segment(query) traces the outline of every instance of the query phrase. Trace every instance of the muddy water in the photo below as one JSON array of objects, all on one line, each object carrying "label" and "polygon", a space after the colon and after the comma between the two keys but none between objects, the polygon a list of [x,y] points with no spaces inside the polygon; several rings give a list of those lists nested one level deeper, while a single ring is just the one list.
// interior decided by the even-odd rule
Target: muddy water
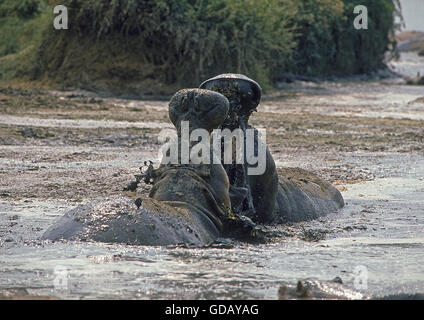
[{"label": "muddy water", "polygon": [[[276,299],[279,285],[282,281],[293,282],[300,278],[313,277],[324,280],[340,276],[349,286],[354,287],[356,266],[365,266],[368,271],[368,288],[362,291],[376,295],[423,292],[424,288],[423,266],[424,258],[424,157],[411,158],[407,155],[397,161],[417,165],[400,177],[396,176],[350,185],[344,194],[348,206],[340,213],[331,215],[321,220],[302,224],[305,228],[327,233],[327,239],[314,243],[301,240],[300,224],[288,227],[288,235],[268,245],[252,245],[233,243],[227,248],[194,249],[139,247],[86,243],[62,243],[48,244],[34,241],[52,221],[71,205],[61,202],[20,201],[12,203],[2,201],[0,205],[1,215],[10,219],[7,223],[18,223],[14,233],[3,243],[0,282],[2,288],[23,287],[32,293],[58,296],[64,298],[125,298],[230,299]],[[68,271],[67,290],[54,289],[54,279],[63,275],[58,267],[64,268]],[[384,164],[396,172],[395,164],[388,159]]]},{"label": "muddy water", "polygon": [[[280,282],[294,283],[301,278],[332,279],[339,275],[347,286],[375,296],[395,294],[424,292],[424,112],[424,87],[402,85],[394,81],[378,81],[286,85],[280,92],[263,102],[261,111],[253,119],[255,125],[267,127],[269,142],[278,166],[298,166],[312,171],[333,182],[342,192],[347,204],[342,211],[316,221],[276,227],[282,233],[271,244],[255,245],[236,242],[226,239],[210,248],[183,248],[143,247],[95,243],[43,242],[36,240],[63,212],[81,203],[120,192],[145,159],[156,159],[155,129],[165,127],[166,103],[104,99],[99,110],[111,109],[100,116],[96,106],[79,106],[80,118],[66,108],[21,107],[33,101],[6,91],[0,98],[6,105],[0,115],[0,182],[0,291],[12,288],[25,288],[32,294],[75,299],[83,298],[142,299],[276,299]],[[306,241],[304,230],[322,234],[321,240],[314,242]],[[43,128],[32,137],[23,137],[22,128]],[[149,119],[138,111],[134,112],[134,108],[150,110]]]}]

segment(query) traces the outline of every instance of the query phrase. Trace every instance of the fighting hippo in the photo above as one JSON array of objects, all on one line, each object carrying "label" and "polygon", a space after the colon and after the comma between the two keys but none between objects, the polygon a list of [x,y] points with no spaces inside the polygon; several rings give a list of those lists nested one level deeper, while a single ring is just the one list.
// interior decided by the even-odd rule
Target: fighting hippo
[{"label": "fighting hippo", "polygon": [[[229,186],[228,177],[221,164],[193,163],[182,164],[178,160],[177,164],[162,163],[158,169],[150,173],[153,183],[149,198],[138,199],[137,206],[130,197],[119,195],[108,199],[104,199],[80,206],[68,212],[55,224],[44,233],[43,239],[56,240],[60,239],[79,240],[89,240],[107,242],[115,242],[140,245],[168,245],[186,243],[202,246],[211,243],[224,232],[224,221],[233,219],[230,209]],[[189,123],[189,131],[204,129],[209,133],[220,125],[227,115],[229,108],[229,101],[222,95],[212,91],[197,89],[186,89],[176,93],[171,100],[169,106],[169,117],[177,129],[178,139],[174,142],[180,147],[181,125],[183,121]]]},{"label": "fighting hippo", "polygon": [[[68,212],[44,233],[43,239],[56,240],[60,239],[114,242],[143,245],[168,245],[186,243],[203,246],[212,242],[222,235],[249,239],[253,237],[260,238],[260,230],[250,218],[261,223],[298,221],[309,220],[336,210],[344,205],[342,195],[330,184],[303,170],[297,169],[287,169],[283,175],[278,177],[276,166],[270,152],[256,130],[247,124],[249,117],[259,104],[261,96],[261,88],[256,82],[242,75],[223,75],[205,82],[202,86],[208,89],[190,89],[182,90],[175,94],[169,103],[169,116],[177,131],[177,138],[170,146],[170,150],[177,148],[177,161],[162,163],[158,169],[150,171],[149,178],[153,184],[149,197],[144,199],[139,198],[135,201],[130,197],[123,194],[82,205]],[[209,147],[205,153],[211,153],[214,161],[204,162],[181,161],[184,154],[182,145],[183,123],[188,123],[188,134],[203,128],[210,141],[212,129],[220,128],[254,130],[254,150],[265,150],[265,168],[262,174],[248,175],[248,168],[253,165],[232,163],[222,166],[220,158],[216,161],[214,151]]]},{"label": "fighting hippo", "polygon": [[[247,175],[246,168],[253,166],[247,163],[243,164],[223,164],[230,179],[230,195],[235,213],[239,210],[245,215],[249,216],[256,222],[264,223],[274,222],[278,223],[308,221],[335,211],[344,206],[344,200],[339,191],[329,183],[306,171],[296,168],[284,168],[279,177],[274,160],[268,148],[265,145],[266,155],[266,168],[264,173],[259,175]],[[226,118],[220,127],[230,129],[241,128],[245,133],[247,129],[255,129],[255,150],[259,150],[264,143],[260,138],[257,130],[248,124],[249,116],[256,111],[261,99],[262,90],[259,84],[246,76],[238,74],[223,74],[202,82],[200,88],[218,92],[227,97],[230,103],[230,109]],[[246,187],[247,191],[241,208],[235,208],[234,203],[240,202],[239,197],[240,192],[236,191],[241,187]]]}]

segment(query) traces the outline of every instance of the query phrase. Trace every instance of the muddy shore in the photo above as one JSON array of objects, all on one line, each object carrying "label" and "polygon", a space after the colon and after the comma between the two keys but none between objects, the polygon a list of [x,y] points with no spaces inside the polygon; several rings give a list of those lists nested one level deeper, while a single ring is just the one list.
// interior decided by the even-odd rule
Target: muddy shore
[{"label": "muddy shore", "polygon": [[[117,192],[137,173],[144,160],[157,161],[160,144],[156,139],[161,129],[171,127],[168,118],[166,101],[139,101],[112,99],[91,98],[81,93],[34,91],[0,88],[0,95],[0,174],[2,182],[0,195],[4,200],[37,199],[59,199],[72,202],[85,201]],[[251,121],[254,126],[267,129],[267,142],[279,166],[298,166],[313,172],[344,189],[343,184],[373,180],[377,177],[386,177],[384,172],[372,172],[367,165],[367,161],[374,161],[379,155],[388,153],[424,155],[424,93],[420,96],[422,88],[396,85],[385,85],[371,82],[367,84],[321,84],[289,85],[263,102],[258,113],[254,114]],[[388,96],[387,92],[395,88],[398,93]]]}]

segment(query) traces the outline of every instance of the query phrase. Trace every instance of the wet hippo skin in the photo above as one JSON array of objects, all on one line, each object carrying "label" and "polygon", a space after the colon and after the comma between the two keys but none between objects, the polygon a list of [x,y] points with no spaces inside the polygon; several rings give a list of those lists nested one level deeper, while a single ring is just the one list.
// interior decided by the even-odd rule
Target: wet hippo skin
[{"label": "wet hippo skin", "polygon": [[338,190],[331,184],[321,179],[315,175],[305,170],[298,168],[280,168],[278,192],[275,208],[275,215],[279,223],[307,221],[312,220],[338,210],[344,206],[344,199]]},{"label": "wet hippo skin", "polygon": [[[78,207],[68,212],[44,233],[43,239],[56,240],[61,239],[127,243],[141,245],[166,245],[184,243],[190,243],[201,246],[212,242],[222,234],[231,205],[230,196],[229,177],[221,164],[206,165],[195,165],[190,163],[186,165],[173,165],[163,164],[153,172],[154,184],[149,198],[141,200],[138,207],[130,197],[123,195],[95,201]],[[276,222],[280,223],[310,220],[341,208],[344,204],[341,194],[332,185],[301,169],[282,169],[279,177],[270,151],[266,149],[267,166],[264,175],[248,177],[255,207],[261,217],[258,222]],[[190,131],[203,127],[210,132],[221,124],[227,116],[229,101],[220,93],[199,89],[189,89],[178,92],[170,102],[169,112],[170,118],[180,135],[181,121],[190,121]],[[234,188],[232,201],[237,198],[244,199],[247,193],[241,188]],[[256,139],[256,143],[263,143],[260,139]],[[225,235],[232,235],[227,229]]]},{"label": "wet hippo skin", "polygon": [[[267,146],[266,149],[266,171],[261,175],[252,175],[247,178],[253,200],[253,204],[256,211],[254,221],[261,223],[278,223],[308,221],[338,210],[344,206],[343,198],[340,192],[329,183],[305,170],[297,168],[281,168],[278,175],[274,160]],[[237,74],[222,74],[203,82],[200,87],[218,92],[226,96],[230,102],[230,110],[228,118],[223,122],[222,126],[231,129],[242,127],[256,129],[248,124],[249,117],[258,106],[261,98],[261,87],[253,80],[243,75]],[[255,144],[264,144],[257,134],[255,136]],[[230,195],[234,186],[230,185]],[[230,184],[233,182],[230,171]]]},{"label": "wet hippo skin", "polygon": [[[135,204],[133,199],[124,195],[94,201],[86,205],[82,205],[68,212],[46,231],[42,238],[50,240],[66,239],[71,240],[86,240],[106,242],[114,242],[141,245],[168,245],[184,243],[189,243],[202,246],[211,243],[221,234],[223,227],[222,218],[227,215],[230,208],[229,187],[228,177],[220,164],[189,164],[183,165],[175,165],[163,164],[152,173],[154,185],[150,193],[150,197],[142,200],[139,209]],[[181,121],[190,121],[190,131],[199,128],[204,128],[210,132],[224,120],[228,111],[228,100],[220,94],[215,92],[197,89],[182,90],[175,94],[170,103],[169,111],[171,120],[176,127],[178,133],[181,126]],[[207,113],[207,121],[203,118]]]},{"label": "wet hippo skin", "polygon": [[169,202],[165,203],[151,199],[145,199],[138,210],[130,197],[122,195],[94,201],[86,205],[81,205],[69,211],[44,233],[42,238],[55,241],[61,239],[83,241],[96,241],[110,243],[121,243],[139,245],[166,245],[184,243],[192,243],[198,245],[203,245],[214,240],[219,234],[218,228],[208,219],[200,214],[193,214],[193,209],[181,202]]},{"label": "wet hippo skin", "polygon": [[[230,104],[230,108],[227,119],[220,125],[224,129],[234,130],[240,128],[243,130],[251,129],[255,130],[254,140],[256,153],[258,150],[258,144],[264,144],[259,137],[257,130],[248,124],[249,117],[259,104],[261,98],[262,90],[258,83],[243,75],[239,74],[222,74],[203,82],[199,87],[221,93],[229,99]],[[255,222],[262,223],[273,222],[275,219],[275,213],[274,209],[277,197],[278,187],[278,177],[274,160],[267,146],[265,144],[266,156],[266,163],[265,172],[260,175],[247,175],[246,180],[247,186],[251,194],[246,196],[245,203],[241,209],[242,213],[247,215],[252,218]],[[239,196],[237,193],[234,197],[232,191],[238,187],[237,182],[240,178],[235,178],[237,168],[244,165],[226,164],[223,166],[226,170],[231,184],[230,191],[232,198],[233,209],[237,211],[234,207],[234,198]],[[254,209],[255,213],[249,208],[248,201],[250,195]],[[244,164],[248,167],[256,167],[257,165]]]}]

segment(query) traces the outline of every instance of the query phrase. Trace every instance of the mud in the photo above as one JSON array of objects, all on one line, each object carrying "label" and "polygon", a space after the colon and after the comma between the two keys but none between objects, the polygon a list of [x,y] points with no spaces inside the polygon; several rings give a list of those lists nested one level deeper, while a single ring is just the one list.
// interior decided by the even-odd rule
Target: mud
[{"label": "mud", "polygon": [[[297,167],[307,170],[335,184],[345,197],[346,206],[341,212],[311,221],[267,228],[277,236],[270,244],[256,245],[221,239],[210,248],[144,247],[84,242],[71,243],[63,242],[53,243],[37,240],[49,226],[67,210],[84,203],[121,192],[147,159],[158,165],[157,133],[168,123],[167,101],[139,101],[98,97],[94,93],[39,90],[27,91],[4,88],[0,92],[0,289],[26,289],[25,294],[64,298],[197,299],[276,299],[281,283],[297,284],[298,279],[313,277],[324,281],[340,275],[347,287],[354,289],[355,266],[365,266],[368,271],[368,287],[360,290],[365,295],[382,296],[424,293],[424,214],[424,120],[423,87],[404,85],[397,81],[384,80],[371,82],[306,83],[300,82],[285,85],[267,96],[250,120],[253,126],[267,129],[267,141],[278,168]],[[58,265],[67,269],[68,288],[62,289],[53,287]],[[138,192],[149,194],[148,186],[140,185]]]}]

